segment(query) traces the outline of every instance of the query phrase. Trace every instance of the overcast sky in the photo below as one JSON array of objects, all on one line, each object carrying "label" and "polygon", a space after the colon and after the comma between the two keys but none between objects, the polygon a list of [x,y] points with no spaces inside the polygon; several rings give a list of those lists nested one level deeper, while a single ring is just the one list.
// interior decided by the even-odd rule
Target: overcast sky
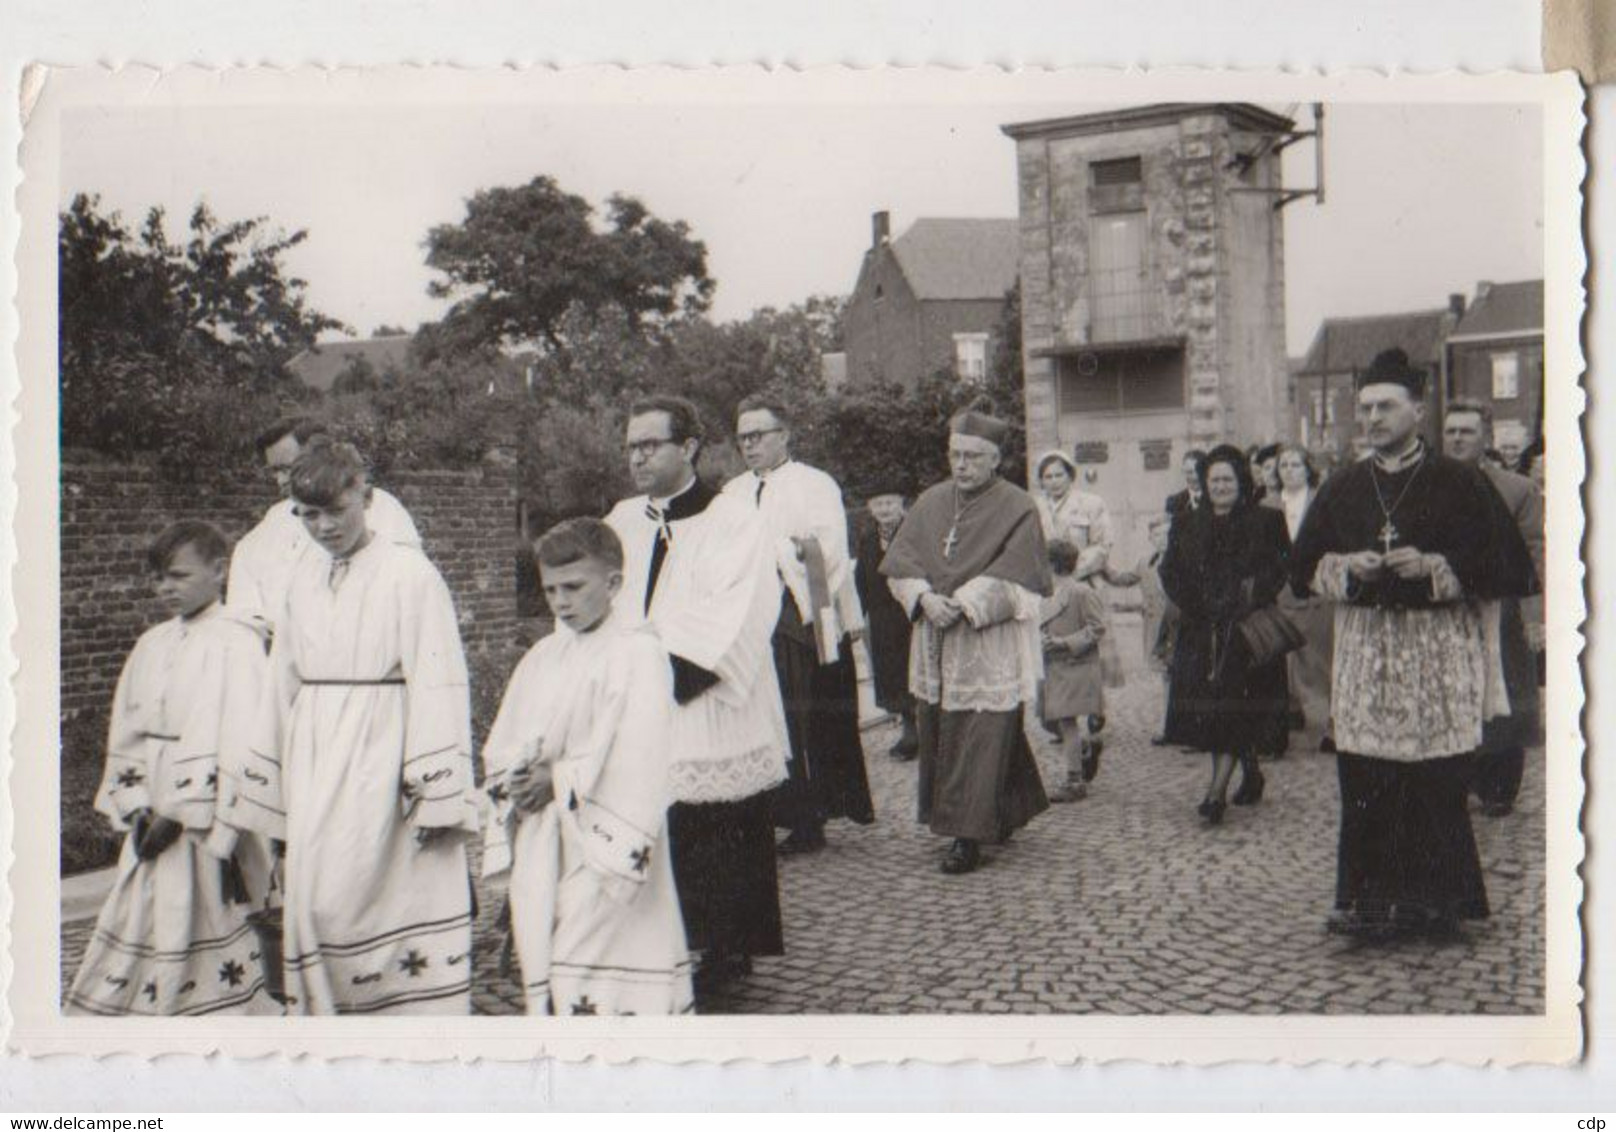
[{"label": "overcast sky", "polygon": [[[286,229],[307,228],[310,239],[288,258],[316,306],[366,335],[381,323],[413,325],[441,314],[442,305],[427,296],[422,241],[431,225],[462,219],[465,199],[480,187],[519,184],[544,173],[599,205],[615,190],[638,196],[661,218],[686,220],[708,249],[718,319],[851,288],[869,238],[871,211],[889,209],[896,233],[920,216],[1015,216],[1015,151],[1001,124],[1092,110],[1081,105],[719,107],[627,105],[387,109],[264,108],[75,110],[65,119],[60,201],[91,191],[132,220],[154,203],[168,207],[176,234],[200,197],[225,219],[264,214]],[[1477,280],[1531,279],[1543,273],[1542,117],[1535,106],[1334,105],[1327,110],[1327,204],[1297,203],[1285,210],[1288,350],[1304,353],[1322,317],[1439,307],[1451,291],[1471,292]],[[1287,153],[1287,183],[1312,185],[1313,153],[1303,142]]]}]

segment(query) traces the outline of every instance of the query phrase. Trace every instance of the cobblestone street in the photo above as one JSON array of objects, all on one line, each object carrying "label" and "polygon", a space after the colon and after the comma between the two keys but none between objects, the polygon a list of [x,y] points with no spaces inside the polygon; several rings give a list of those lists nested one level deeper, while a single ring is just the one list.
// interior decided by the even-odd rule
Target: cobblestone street
[{"label": "cobblestone street", "polygon": [[[948,878],[937,867],[946,844],[913,821],[915,765],[888,758],[896,727],[880,726],[864,733],[878,820],[869,828],[833,823],[826,852],[780,863],[787,955],[758,961],[754,974],[706,1007],[713,1011],[759,1013],[1027,1012],[1034,1013],[1523,1013],[1543,1010],[1544,930],[1542,749],[1531,751],[1521,804],[1510,818],[1474,817],[1494,915],[1457,941],[1362,945],[1325,935],[1321,927],[1332,899],[1337,811],[1334,759],[1301,748],[1266,766],[1268,794],[1256,808],[1231,808],[1223,827],[1203,828],[1194,808],[1205,786],[1206,758],[1148,744],[1160,706],[1154,678],[1139,673],[1114,697],[1102,770],[1088,800],[1050,808],[973,875]],[[480,1013],[517,1013],[521,1000],[513,980],[500,976],[495,922],[505,894],[496,886],[483,886],[473,1008]],[[63,979],[70,979],[92,924],[82,919],[64,929]],[[1058,758],[1035,738],[1047,783],[1058,782]]]}]

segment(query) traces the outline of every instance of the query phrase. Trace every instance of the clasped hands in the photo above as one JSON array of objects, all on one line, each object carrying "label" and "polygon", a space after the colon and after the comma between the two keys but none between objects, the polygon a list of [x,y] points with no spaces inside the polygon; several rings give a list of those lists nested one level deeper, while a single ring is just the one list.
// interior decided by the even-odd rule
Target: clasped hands
[{"label": "clasped hands", "polygon": [[935,627],[946,630],[958,622],[963,616],[963,608],[957,599],[934,593],[927,593],[921,597],[920,606],[923,616]]},{"label": "clasped hands", "polygon": [[1415,547],[1399,547],[1385,553],[1369,550],[1357,552],[1347,556],[1347,568],[1350,575],[1364,582],[1377,581],[1388,573],[1404,580],[1415,580],[1430,577],[1431,569],[1425,555]]}]

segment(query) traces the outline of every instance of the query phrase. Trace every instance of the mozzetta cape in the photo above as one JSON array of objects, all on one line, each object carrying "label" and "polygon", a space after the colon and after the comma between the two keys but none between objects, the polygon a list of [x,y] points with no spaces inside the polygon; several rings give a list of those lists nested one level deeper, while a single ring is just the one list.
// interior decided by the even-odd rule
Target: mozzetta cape
[{"label": "mozzetta cape", "polygon": [[[880,568],[900,602],[913,618],[927,591],[958,598],[964,608],[969,631],[940,631],[923,617],[915,620],[910,652],[910,690],[917,698],[950,711],[1005,711],[1034,700],[1043,669],[1038,634],[1039,598],[1053,591],[1037,509],[1028,495],[1002,480],[996,480],[973,496],[962,498],[951,481],[927,489],[899,529]],[[951,532],[955,535],[951,554],[943,552]]]},{"label": "mozzetta cape", "polygon": [[262,637],[215,604],[188,621],[176,618],[153,627],[140,638],[124,666],[113,701],[105,772],[95,805],[118,829],[128,829],[131,816],[143,808],[185,826],[180,839],[153,860],[141,861],[126,838],[116,877],[66,1002],[67,1013],[166,1015],[269,1011],[255,937],[244,919],[252,903],[229,903],[222,898],[221,871],[233,854],[240,865],[248,899],[263,899],[268,879],[268,853],[257,836],[241,837],[214,819],[220,793],[221,739],[235,723],[250,717],[263,686],[266,665]]},{"label": "mozzetta cape", "polygon": [[[675,501],[669,528],[672,537],[648,611],[645,607],[652,553],[660,525],[646,514],[648,496],[622,500],[605,518],[625,546],[624,587],[616,603],[621,616],[633,617],[643,610],[674,663],[677,678],[681,664],[701,671],[711,687],[673,709],[670,724],[673,798],[691,803],[746,799],[786,778],[787,738],[770,642],[781,605],[774,558],[755,512],[733,497],[715,496],[698,482]],[[689,496],[699,497],[699,510],[684,516],[679,505]]]},{"label": "mozzetta cape", "polygon": [[[261,521],[238,542],[232,554],[227,589],[227,605],[245,615],[272,618],[283,604],[295,567],[306,553],[319,557],[325,553],[314,543],[296,512],[294,500],[284,499],[267,511]],[[412,519],[399,500],[380,488],[374,488],[366,516],[367,526],[379,541],[420,548],[421,539]]]},{"label": "mozzetta cape", "polygon": [[[562,626],[531,649],[513,675],[484,750],[491,806],[483,873],[492,876],[509,869],[512,924],[529,1014],[675,1014],[692,1010],[689,959],[671,865],[666,830],[672,678],[666,654],[649,629],[627,627],[616,613],[582,636]],[[556,799],[537,815],[520,815],[509,802],[510,771],[530,761],[551,767]]]},{"label": "mozzetta cape", "polygon": [[[1314,590],[1338,602],[1332,698],[1337,746],[1344,751],[1410,763],[1466,753],[1481,744],[1483,718],[1507,711],[1495,634],[1490,641],[1476,603],[1528,592],[1533,574],[1524,544],[1498,496],[1479,470],[1427,451],[1421,462],[1394,472],[1371,472],[1372,460],[1361,461],[1329,478],[1308,510],[1291,559],[1291,585],[1299,594]],[[1399,536],[1394,546],[1413,546],[1432,558],[1432,576],[1411,581],[1389,577],[1365,584],[1347,576],[1346,556],[1362,550],[1381,550],[1387,507]]]},{"label": "mozzetta cape", "polygon": [[227,802],[227,822],[287,841],[285,927],[287,990],[297,1013],[464,1012],[469,1008],[470,890],[463,841],[451,836],[424,847],[417,844],[417,829],[479,830],[471,766],[468,680],[452,598],[439,573],[419,551],[375,540],[352,556],[346,577],[332,590],[330,557],[323,552],[301,557],[280,615],[270,660],[270,681],[252,741],[243,756],[240,789]]}]

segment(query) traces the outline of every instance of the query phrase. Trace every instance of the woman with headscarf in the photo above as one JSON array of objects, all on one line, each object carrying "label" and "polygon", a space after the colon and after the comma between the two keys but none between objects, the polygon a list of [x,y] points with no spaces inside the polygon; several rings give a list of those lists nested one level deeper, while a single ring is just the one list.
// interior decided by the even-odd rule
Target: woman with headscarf
[{"label": "woman with headscarf", "polygon": [[1283,742],[1287,705],[1284,658],[1257,664],[1239,631],[1239,623],[1256,610],[1273,605],[1285,582],[1289,542],[1282,514],[1253,503],[1254,487],[1245,453],[1227,444],[1211,451],[1200,469],[1205,507],[1175,520],[1160,571],[1163,588],[1182,614],[1172,669],[1172,689],[1166,733],[1168,741],[1213,754],[1211,779],[1199,812],[1211,825],[1221,823],[1227,803],[1227,787],[1237,761],[1244,775],[1234,803],[1247,805],[1261,800],[1264,781],[1255,754]]}]

